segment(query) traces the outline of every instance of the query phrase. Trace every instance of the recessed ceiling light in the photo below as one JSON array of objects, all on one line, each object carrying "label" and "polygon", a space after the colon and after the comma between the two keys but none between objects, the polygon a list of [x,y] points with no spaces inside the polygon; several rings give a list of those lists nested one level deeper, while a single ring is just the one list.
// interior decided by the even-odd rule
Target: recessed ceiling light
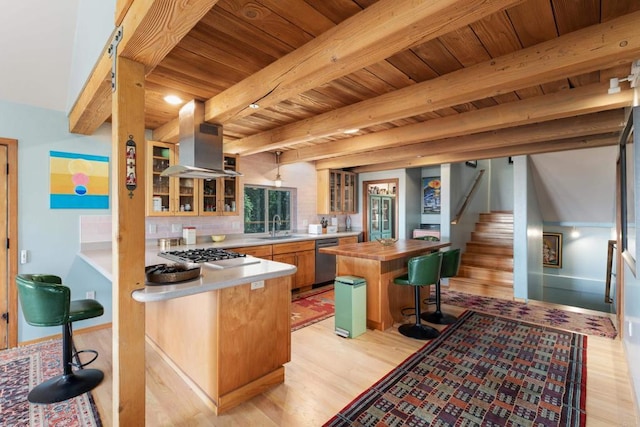
[{"label": "recessed ceiling light", "polygon": [[352,134],[356,133],[361,129],[354,128],[352,129],[347,129],[342,132],[345,134]]},{"label": "recessed ceiling light", "polygon": [[259,105],[256,103],[252,103],[248,105],[250,106],[249,107],[252,109],[259,109]]},{"label": "recessed ceiling light", "polygon": [[164,100],[168,103],[172,105],[178,105],[184,102],[183,101],[183,100],[177,96],[173,95],[168,95],[164,97]]}]

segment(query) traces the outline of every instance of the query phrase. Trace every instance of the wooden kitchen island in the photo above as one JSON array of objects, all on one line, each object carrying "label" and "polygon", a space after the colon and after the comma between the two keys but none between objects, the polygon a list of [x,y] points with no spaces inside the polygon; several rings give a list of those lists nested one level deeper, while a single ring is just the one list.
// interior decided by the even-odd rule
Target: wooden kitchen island
[{"label": "wooden kitchen island", "polygon": [[[285,365],[291,358],[291,282],[297,268],[292,265],[257,258],[255,263],[229,268],[219,269],[203,266],[199,277],[189,281],[171,284],[157,285],[148,284],[132,293],[132,299],[145,304],[145,325],[131,324],[131,328],[144,327],[148,341],[161,356],[190,386],[216,414],[220,414],[276,385],[285,382]],[[107,278],[111,278],[111,249],[82,250],[80,256]],[[149,245],[144,258],[147,265],[166,263],[166,259],[157,256],[157,246]]]},{"label": "wooden kitchen island", "polygon": [[337,269],[337,276],[351,275],[366,278],[367,318],[367,328],[372,329],[385,330],[393,326],[394,322],[402,322],[401,308],[414,306],[414,291],[412,287],[396,285],[392,282],[396,277],[406,273],[408,260],[412,257],[431,252],[450,246],[450,242],[433,242],[421,240],[399,240],[394,244],[387,247],[376,241],[358,243],[322,248],[319,252],[336,255]]}]

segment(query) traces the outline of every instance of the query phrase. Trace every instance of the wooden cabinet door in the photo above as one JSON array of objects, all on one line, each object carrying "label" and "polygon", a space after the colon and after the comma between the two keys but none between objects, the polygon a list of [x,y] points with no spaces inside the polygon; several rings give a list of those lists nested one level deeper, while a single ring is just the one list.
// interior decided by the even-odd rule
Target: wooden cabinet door
[{"label": "wooden cabinet door", "polygon": [[146,207],[146,215],[151,216],[193,216],[198,215],[198,201],[197,196],[199,189],[199,180],[190,178],[165,177],[161,176],[162,171],[178,162],[179,154],[176,144],[153,141],[149,141],[147,153],[147,168],[148,178]]},{"label": "wooden cabinet door", "polygon": [[252,256],[259,258],[271,260],[272,258],[272,245],[259,245],[261,246],[241,247],[228,249],[231,251]]},{"label": "wooden cabinet door", "polygon": [[[240,191],[239,178],[235,177],[222,177],[217,179],[207,180],[202,180],[201,190],[199,198],[200,214],[203,216],[235,216],[239,215],[239,197]],[[225,170],[230,170],[237,171],[239,167],[239,156],[224,154],[224,164]]]},{"label": "wooden cabinet door", "polygon": [[297,269],[298,268],[296,275],[296,288],[307,287],[313,286],[315,279],[315,250],[308,251],[296,252]]},{"label": "wooden cabinet door", "polygon": [[[282,254],[273,255],[273,261],[275,261],[297,266],[296,257],[296,253],[288,253]],[[292,277],[291,284],[291,290],[296,289],[301,286],[297,285],[299,272],[298,272]]]},{"label": "wooden cabinet door", "polygon": [[347,237],[343,237],[339,238],[339,245],[343,245],[347,244],[358,243],[358,236],[351,236]]}]

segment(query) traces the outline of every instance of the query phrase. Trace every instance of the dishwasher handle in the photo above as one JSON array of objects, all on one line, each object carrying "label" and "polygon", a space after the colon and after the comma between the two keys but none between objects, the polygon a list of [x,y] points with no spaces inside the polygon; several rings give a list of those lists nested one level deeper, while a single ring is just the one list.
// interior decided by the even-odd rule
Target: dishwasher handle
[{"label": "dishwasher handle", "polygon": [[316,248],[321,248],[326,247],[337,246],[339,242],[337,238],[332,238],[330,239],[326,239],[316,240]]}]

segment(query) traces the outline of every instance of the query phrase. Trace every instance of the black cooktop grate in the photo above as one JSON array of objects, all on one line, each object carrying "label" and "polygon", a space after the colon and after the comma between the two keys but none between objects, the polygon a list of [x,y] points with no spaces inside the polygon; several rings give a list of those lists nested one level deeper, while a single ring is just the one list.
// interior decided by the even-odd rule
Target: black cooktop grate
[{"label": "black cooktop grate", "polygon": [[247,255],[223,249],[217,248],[211,248],[207,249],[203,248],[201,249],[191,249],[179,251],[172,251],[160,252],[159,256],[172,260],[180,262],[200,263],[245,257]]}]

